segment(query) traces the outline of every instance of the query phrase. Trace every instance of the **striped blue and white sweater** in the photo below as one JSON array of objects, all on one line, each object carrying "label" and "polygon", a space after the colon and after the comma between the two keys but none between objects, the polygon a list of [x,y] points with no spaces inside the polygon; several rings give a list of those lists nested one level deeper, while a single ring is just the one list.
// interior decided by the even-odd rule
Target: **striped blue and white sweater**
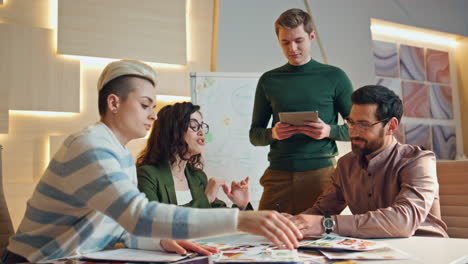
[{"label": "striped blue and white sweater", "polygon": [[124,242],[127,247],[145,249],[160,249],[159,238],[192,238],[236,231],[238,210],[232,209],[194,209],[148,201],[143,193],[138,191],[136,172],[133,158],[127,148],[121,145],[110,129],[103,123],[97,123],[67,138],[52,160],[27,204],[26,212],[17,232],[10,240],[8,250],[24,257],[33,262],[66,257],[103,249],[112,245],[116,242]]}]

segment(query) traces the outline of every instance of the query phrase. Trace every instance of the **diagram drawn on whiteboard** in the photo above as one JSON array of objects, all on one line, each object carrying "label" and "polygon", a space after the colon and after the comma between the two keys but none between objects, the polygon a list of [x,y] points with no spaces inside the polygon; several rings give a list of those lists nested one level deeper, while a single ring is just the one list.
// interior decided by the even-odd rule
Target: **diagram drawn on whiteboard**
[{"label": "diagram drawn on whiteboard", "polygon": [[[258,204],[262,191],[259,180],[268,166],[267,155],[270,147],[256,147],[251,144],[249,138],[249,132],[256,87],[260,74],[256,73],[192,73],[191,78],[191,84],[192,102],[201,106],[204,121],[210,125],[210,135],[207,135],[207,143],[203,152],[206,174],[210,177],[220,177],[225,179],[229,182],[233,180],[238,181],[250,176],[251,201],[255,208]],[[222,194],[220,198],[228,202],[229,200]]]}]

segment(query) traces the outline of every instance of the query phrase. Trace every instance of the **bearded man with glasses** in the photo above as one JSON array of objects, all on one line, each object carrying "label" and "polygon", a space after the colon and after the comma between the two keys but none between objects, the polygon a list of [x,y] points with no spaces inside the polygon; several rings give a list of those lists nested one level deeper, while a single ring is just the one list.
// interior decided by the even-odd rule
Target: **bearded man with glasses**
[{"label": "bearded man with glasses", "polygon": [[[369,85],[354,91],[351,97],[352,103],[351,113],[346,120],[353,150],[339,160],[331,183],[313,206],[299,215],[290,217],[304,235],[315,235],[332,232],[345,236],[368,238],[391,237],[409,237],[415,235],[447,237],[447,226],[441,219],[438,185],[436,171],[436,159],[433,152],[424,150],[417,146],[399,143],[393,136],[400,122],[403,111],[402,101],[394,92],[385,87],[377,85]],[[354,215],[338,215],[347,205]]]}]

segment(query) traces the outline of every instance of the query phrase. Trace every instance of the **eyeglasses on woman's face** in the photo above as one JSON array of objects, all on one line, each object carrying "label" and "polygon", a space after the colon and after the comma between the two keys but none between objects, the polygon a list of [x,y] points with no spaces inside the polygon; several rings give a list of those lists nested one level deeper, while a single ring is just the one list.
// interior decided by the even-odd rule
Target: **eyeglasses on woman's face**
[{"label": "eyeglasses on woman's face", "polygon": [[190,119],[189,126],[194,132],[196,132],[200,131],[200,129],[202,130],[204,134],[208,134],[209,132],[209,126],[208,124],[203,122],[199,123],[196,119]]},{"label": "eyeglasses on woman's face", "polygon": [[352,119],[348,118],[345,119],[345,124],[347,125],[349,129],[354,129],[362,132],[366,131],[375,125],[380,123],[388,121],[388,118],[374,122],[364,121],[353,121]]}]

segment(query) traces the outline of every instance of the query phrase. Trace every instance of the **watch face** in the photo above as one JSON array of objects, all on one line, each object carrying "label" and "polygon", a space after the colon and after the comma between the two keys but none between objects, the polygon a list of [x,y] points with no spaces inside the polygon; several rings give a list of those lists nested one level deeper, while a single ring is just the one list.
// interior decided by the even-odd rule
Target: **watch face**
[{"label": "watch face", "polygon": [[325,228],[330,229],[332,228],[334,224],[332,219],[328,218],[325,218],[323,224]]}]

